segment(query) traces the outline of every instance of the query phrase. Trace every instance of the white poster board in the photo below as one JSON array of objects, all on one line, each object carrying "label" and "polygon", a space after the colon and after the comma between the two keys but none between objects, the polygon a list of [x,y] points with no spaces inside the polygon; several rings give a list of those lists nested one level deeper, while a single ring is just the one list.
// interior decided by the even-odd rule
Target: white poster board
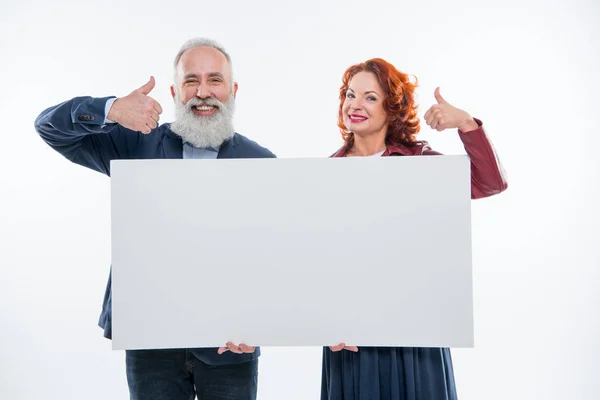
[{"label": "white poster board", "polygon": [[344,342],[350,345],[473,347],[473,324],[470,201],[470,166],[468,156],[422,156],[321,159],[115,160],[112,164],[112,267],[113,349],[183,348],[223,346],[227,341],[266,346],[320,346]]}]

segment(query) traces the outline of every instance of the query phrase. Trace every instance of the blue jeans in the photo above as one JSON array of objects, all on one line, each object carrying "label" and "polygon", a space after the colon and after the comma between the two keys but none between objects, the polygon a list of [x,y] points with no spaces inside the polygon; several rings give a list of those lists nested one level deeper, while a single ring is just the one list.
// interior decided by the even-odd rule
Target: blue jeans
[{"label": "blue jeans", "polygon": [[214,366],[206,364],[199,360],[187,349],[163,349],[158,350],[140,350],[126,351],[126,370],[131,400],[192,400],[197,396],[198,400],[256,400],[258,381],[258,359],[246,363]]}]

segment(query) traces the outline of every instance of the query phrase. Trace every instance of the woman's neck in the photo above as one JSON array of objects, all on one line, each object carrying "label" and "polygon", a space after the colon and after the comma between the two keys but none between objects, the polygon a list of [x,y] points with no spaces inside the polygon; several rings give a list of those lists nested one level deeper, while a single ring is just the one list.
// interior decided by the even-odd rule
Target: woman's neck
[{"label": "woman's neck", "polygon": [[385,135],[382,137],[379,135],[375,136],[375,135],[367,137],[360,137],[354,134],[354,144],[352,148],[348,152],[347,156],[370,156],[386,150]]}]

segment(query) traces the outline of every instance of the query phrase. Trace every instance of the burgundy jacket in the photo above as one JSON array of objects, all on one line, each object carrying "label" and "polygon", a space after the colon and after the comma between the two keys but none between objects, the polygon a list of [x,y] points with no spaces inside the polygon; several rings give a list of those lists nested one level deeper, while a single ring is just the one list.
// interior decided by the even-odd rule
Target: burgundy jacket
[{"label": "burgundy jacket", "polygon": [[[506,175],[491,142],[488,138],[484,130],[482,121],[475,119],[479,126],[476,130],[465,132],[458,131],[461,140],[469,157],[471,165],[471,198],[476,199],[488,197],[503,192],[507,187],[507,182]],[[409,147],[401,145],[397,146],[392,145],[388,146],[382,156],[404,156],[427,155],[441,155],[441,153],[433,150],[426,141],[418,141],[414,147]],[[345,145],[330,157],[345,157],[348,150]]]}]

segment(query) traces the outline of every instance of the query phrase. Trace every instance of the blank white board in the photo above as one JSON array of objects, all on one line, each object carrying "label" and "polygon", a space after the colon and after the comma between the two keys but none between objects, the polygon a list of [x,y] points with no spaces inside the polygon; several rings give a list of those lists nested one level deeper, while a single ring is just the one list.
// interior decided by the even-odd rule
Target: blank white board
[{"label": "blank white board", "polygon": [[473,324],[470,198],[470,168],[468,156],[423,156],[415,157],[374,157],[321,159],[122,160],[111,162],[113,349],[185,348],[223,346],[227,341],[266,346],[317,346],[343,343],[364,346],[473,347]]}]

